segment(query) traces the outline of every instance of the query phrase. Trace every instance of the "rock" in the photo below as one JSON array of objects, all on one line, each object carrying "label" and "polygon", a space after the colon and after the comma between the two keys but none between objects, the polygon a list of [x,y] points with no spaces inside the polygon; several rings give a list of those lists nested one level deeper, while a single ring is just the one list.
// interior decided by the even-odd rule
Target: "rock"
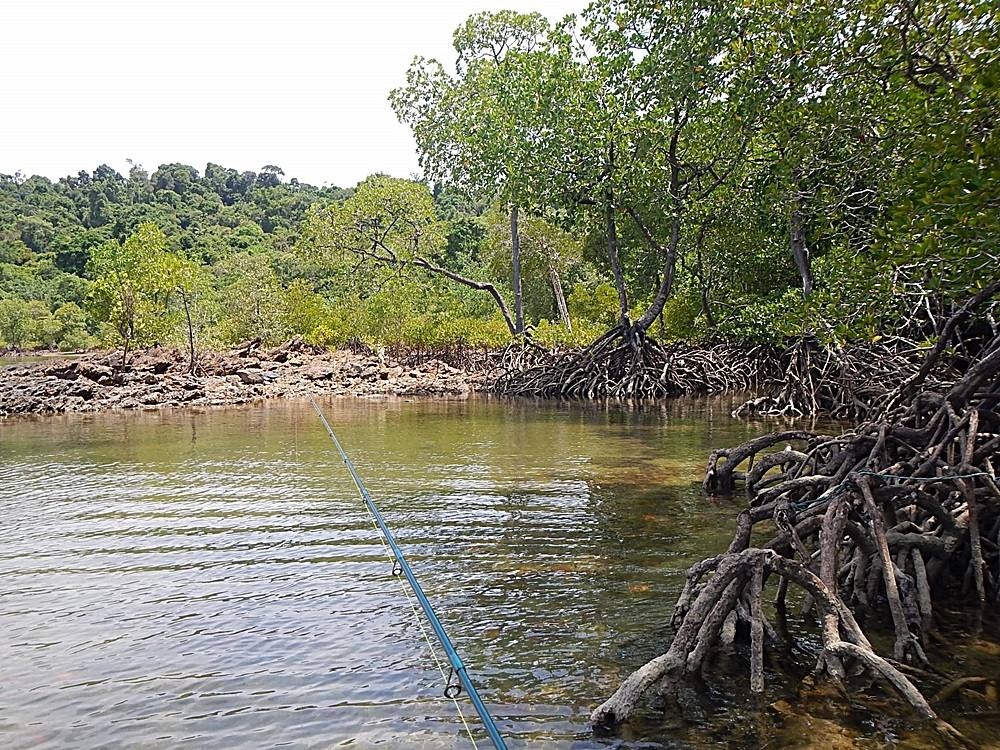
[{"label": "rock", "polygon": [[78,363],[63,363],[50,367],[45,370],[45,374],[57,378],[64,380],[75,380],[78,376]]},{"label": "rock", "polygon": [[244,346],[235,354],[222,354],[206,351],[200,355],[200,376],[189,374],[185,352],[159,347],[135,354],[131,367],[120,368],[121,353],[93,353],[73,362],[53,361],[6,368],[0,378],[0,417],[16,414],[48,414],[68,411],[89,412],[111,409],[157,408],[168,405],[186,406],[231,405],[271,398],[301,398],[318,387],[327,394],[379,398],[433,394],[467,394],[482,387],[486,380],[482,373],[460,371],[435,359],[418,366],[401,366],[398,361],[346,351],[328,352],[294,339],[267,353],[256,345]]},{"label": "rock", "polygon": [[183,361],[184,357],[178,350],[171,348],[164,348],[156,346],[139,354],[133,359],[133,368],[137,370],[150,371],[156,374],[165,374],[175,363]]},{"label": "rock", "polygon": [[114,372],[111,367],[93,362],[81,362],[78,367],[78,372],[84,377],[100,384],[110,384],[114,378]]},{"label": "rock", "polygon": [[85,401],[92,399],[94,394],[92,386],[86,384],[78,385],[67,393],[72,396]]},{"label": "rock", "polygon": [[326,380],[332,378],[334,374],[334,369],[326,365],[314,364],[303,371],[302,376],[307,379],[312,381],[321,380]]},{"label": "rock", "polygon": [[244,368],[244,363],[234,358],[224,356],[220,356],[206,366],[206,371],[215,375],[235,375],[239,370]]},{"label": "rock", "polygon": [[242,357],[246,357],[253,351],[260,348],[262,342],[259,337],[244,342],[238,345],[230,352],[233,356]]},{"label": "rock", "polygon": [[306,346],[304,340],[301,335],[296,335],[290,340],[278,347],[272,350],[267,354],[267,358],[276,362],[283,362],[287,361],[292,353],[302,351]]}]

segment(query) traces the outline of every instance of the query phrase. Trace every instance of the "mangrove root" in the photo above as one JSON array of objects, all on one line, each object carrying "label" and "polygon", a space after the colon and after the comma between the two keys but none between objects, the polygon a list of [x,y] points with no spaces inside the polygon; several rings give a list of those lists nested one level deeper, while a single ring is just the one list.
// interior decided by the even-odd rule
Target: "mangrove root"
[{"label": "mangrove root", "polygon": [[[754,439],[738,447],[712,451],[703,483],[706,492],[728,494],[742,486],[749,506],[738,516],[734,539],[726,552],[692,567],[673,613],[674,636],[667,651],[636,670],[591,716],[594,725],[613,726],[628,719],[651,690],[671,692],[685,677],[709,668],[716,643],[732,638],[733,624],[742,623],[750,636],[750,684],[753,692],[763,691],[763,649],[771,647],[773,629],[761,605],[763,588],[773,581],[783,604],[788,588],[798,588],[818,618],[822,639],[815,670],[847,690],[851,677],[864,670],[892,688],[921,718],[931,720],[948,738],[961,738],[942,720],[908,675],[923,673],[925,640],[934,625],[934,602],[945,597],[981,607],[1000,598],[1000,492],[995,472],[1000,453],[1000,333],[995,332],[949,383],[932,376],[938,365],[919,366],[884,399],[874,417],[839,437],[791,429]],[[858,621],[890,624],[895,636],[891,659],[876,654]],[[750,547],[754,526],[772,522],[778,533],[764,547]],[[948,346],[939,344],[929,357]]]}]

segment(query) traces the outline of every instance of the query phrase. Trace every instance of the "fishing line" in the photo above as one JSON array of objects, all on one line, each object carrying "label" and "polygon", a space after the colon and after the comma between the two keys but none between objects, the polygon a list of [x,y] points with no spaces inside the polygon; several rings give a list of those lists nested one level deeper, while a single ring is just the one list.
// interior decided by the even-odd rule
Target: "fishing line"
[{"label": "fishing line", "polygon": [[[322,422],[350,473],[368,512],[388,558],[392,564],[393,575],[397,577],[437,668],[445,682],[444,695],[453,702],[474,748],[479,748],[457,698],[464,687],[496,750],[507,750],[507,746],[469,677],[465,666],[451,642],[433,608],[423,591],[403,553],[374,503],[360,476],[313,396],[309,394],[310,403]],[[417,609],[417,603],[421,607],[450,663],[450,671],[446,673]],[[404,576],[409,586],[403,583]]]}]

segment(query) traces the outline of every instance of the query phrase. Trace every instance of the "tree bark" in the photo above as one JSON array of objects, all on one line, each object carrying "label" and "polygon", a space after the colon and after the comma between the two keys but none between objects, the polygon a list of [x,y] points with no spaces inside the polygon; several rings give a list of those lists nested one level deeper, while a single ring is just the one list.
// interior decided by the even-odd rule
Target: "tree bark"
[{"label": "tree bark", "polygon": [[[665,340],[666,334],[666,326],[665,319],[662,309],[660,313],[657,317],[661,339]],[[662,275],[658,272],[656,276],[656,285],[658,289],[662,282]]]},{"label": "tree bark", "polygon": [[549,273],[557,309],[560,319],[567,331],[572,331],[572,323],[569,315],[561,280],[558,270],[555,265],[549,264]]},{"label": "tree bark", "polygon": [[519,215],[519,207],[513,204],[510,213],[510,224],[512,255],[513,284],[515,315],[514,321],[515,333],[519,334],[524,332],[524,323],[520,243],[518,223]]},{"label": "tree bark", "polygon": [[716,324],[711,308],[710,293],[710,287],[703,260],[704,238],[706,231],[706,226],[703,222],[699,229],[698,237],[696,243],[696,265],[695,274],[699,283],[702,313],[705,315],[706,321],[710,327],[714,328]]},{"label": "tree bark", "polygon": [[183,303],[187,327],[187,333],[189,353],[189,373],[194,373],[195,369],[196,359],[193,324],[187,294],[181,292],[181,298]]},{"label": "tree bark", "polygon": [[663,262],[659,287],[652,303],[635,325],[636,330],[645,332],[656,318],[660,315],[671,292],[676,266],[677,251],[680,235],[680,218],[676,213],[672,220],[670,241],[666,249],[659,245],[648,228],[635,210],[630,208],[629,213],[648,245],[662,256]]},{"label": "tree bark", "polygon": [[613,192],[609,188],[606,193],[605,211],[607,238],[607,252],[619,299],[620,324],[627,329],[629,325],[628,313],[629,309],[628,298],[619,257],[619,247],[617,233]]},{"label": "tree bark", "polygon": [[803,294],[805,298],[809,297],[813,289],[813,280],[811,272],[811,263],[805,233],[804,218],[798,206],[799,200],[796,196],[795,206],[792,210],[789,219],[789,232],[790,250],[801,279]]},{"label": "tree bark", "polygon": [[670,166],[669,189],[672,209],[670,241],[664,250],[655,239],[635,209],[630,209],[630,214],[649,246],[660,253],[663,259],[663,267],[659,287],[653,302],[636,324],[636,329],[644,333],[655,319],[662,313],[666,301],[671,291],[675,273],[681,226],[681,168],[677,153],[680,130],[683,126],[679,112],[674,110],[674,130],[671,136],[668,157]]}]

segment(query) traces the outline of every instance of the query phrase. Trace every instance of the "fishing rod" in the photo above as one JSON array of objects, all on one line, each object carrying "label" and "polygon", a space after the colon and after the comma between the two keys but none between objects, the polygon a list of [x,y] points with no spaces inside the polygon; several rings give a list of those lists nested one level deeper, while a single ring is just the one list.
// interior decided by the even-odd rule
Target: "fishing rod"
[{"label": "fishing rod", "polygon": [[[383,539],[391,549],[393,557],[393,574],[405,577],[450,662],[451,670],[447,678],[444,695],[452,700],[456,699],[464,687],[496,750],[507,750],[507,746],[469,676],[466,668],[415,576],[413,571],[370,495],[355,467],[315,399],[309,394],[310,403],[322,422],[352,478]],[[459,683],[452,682],[453,678],[457,678]]]}]

